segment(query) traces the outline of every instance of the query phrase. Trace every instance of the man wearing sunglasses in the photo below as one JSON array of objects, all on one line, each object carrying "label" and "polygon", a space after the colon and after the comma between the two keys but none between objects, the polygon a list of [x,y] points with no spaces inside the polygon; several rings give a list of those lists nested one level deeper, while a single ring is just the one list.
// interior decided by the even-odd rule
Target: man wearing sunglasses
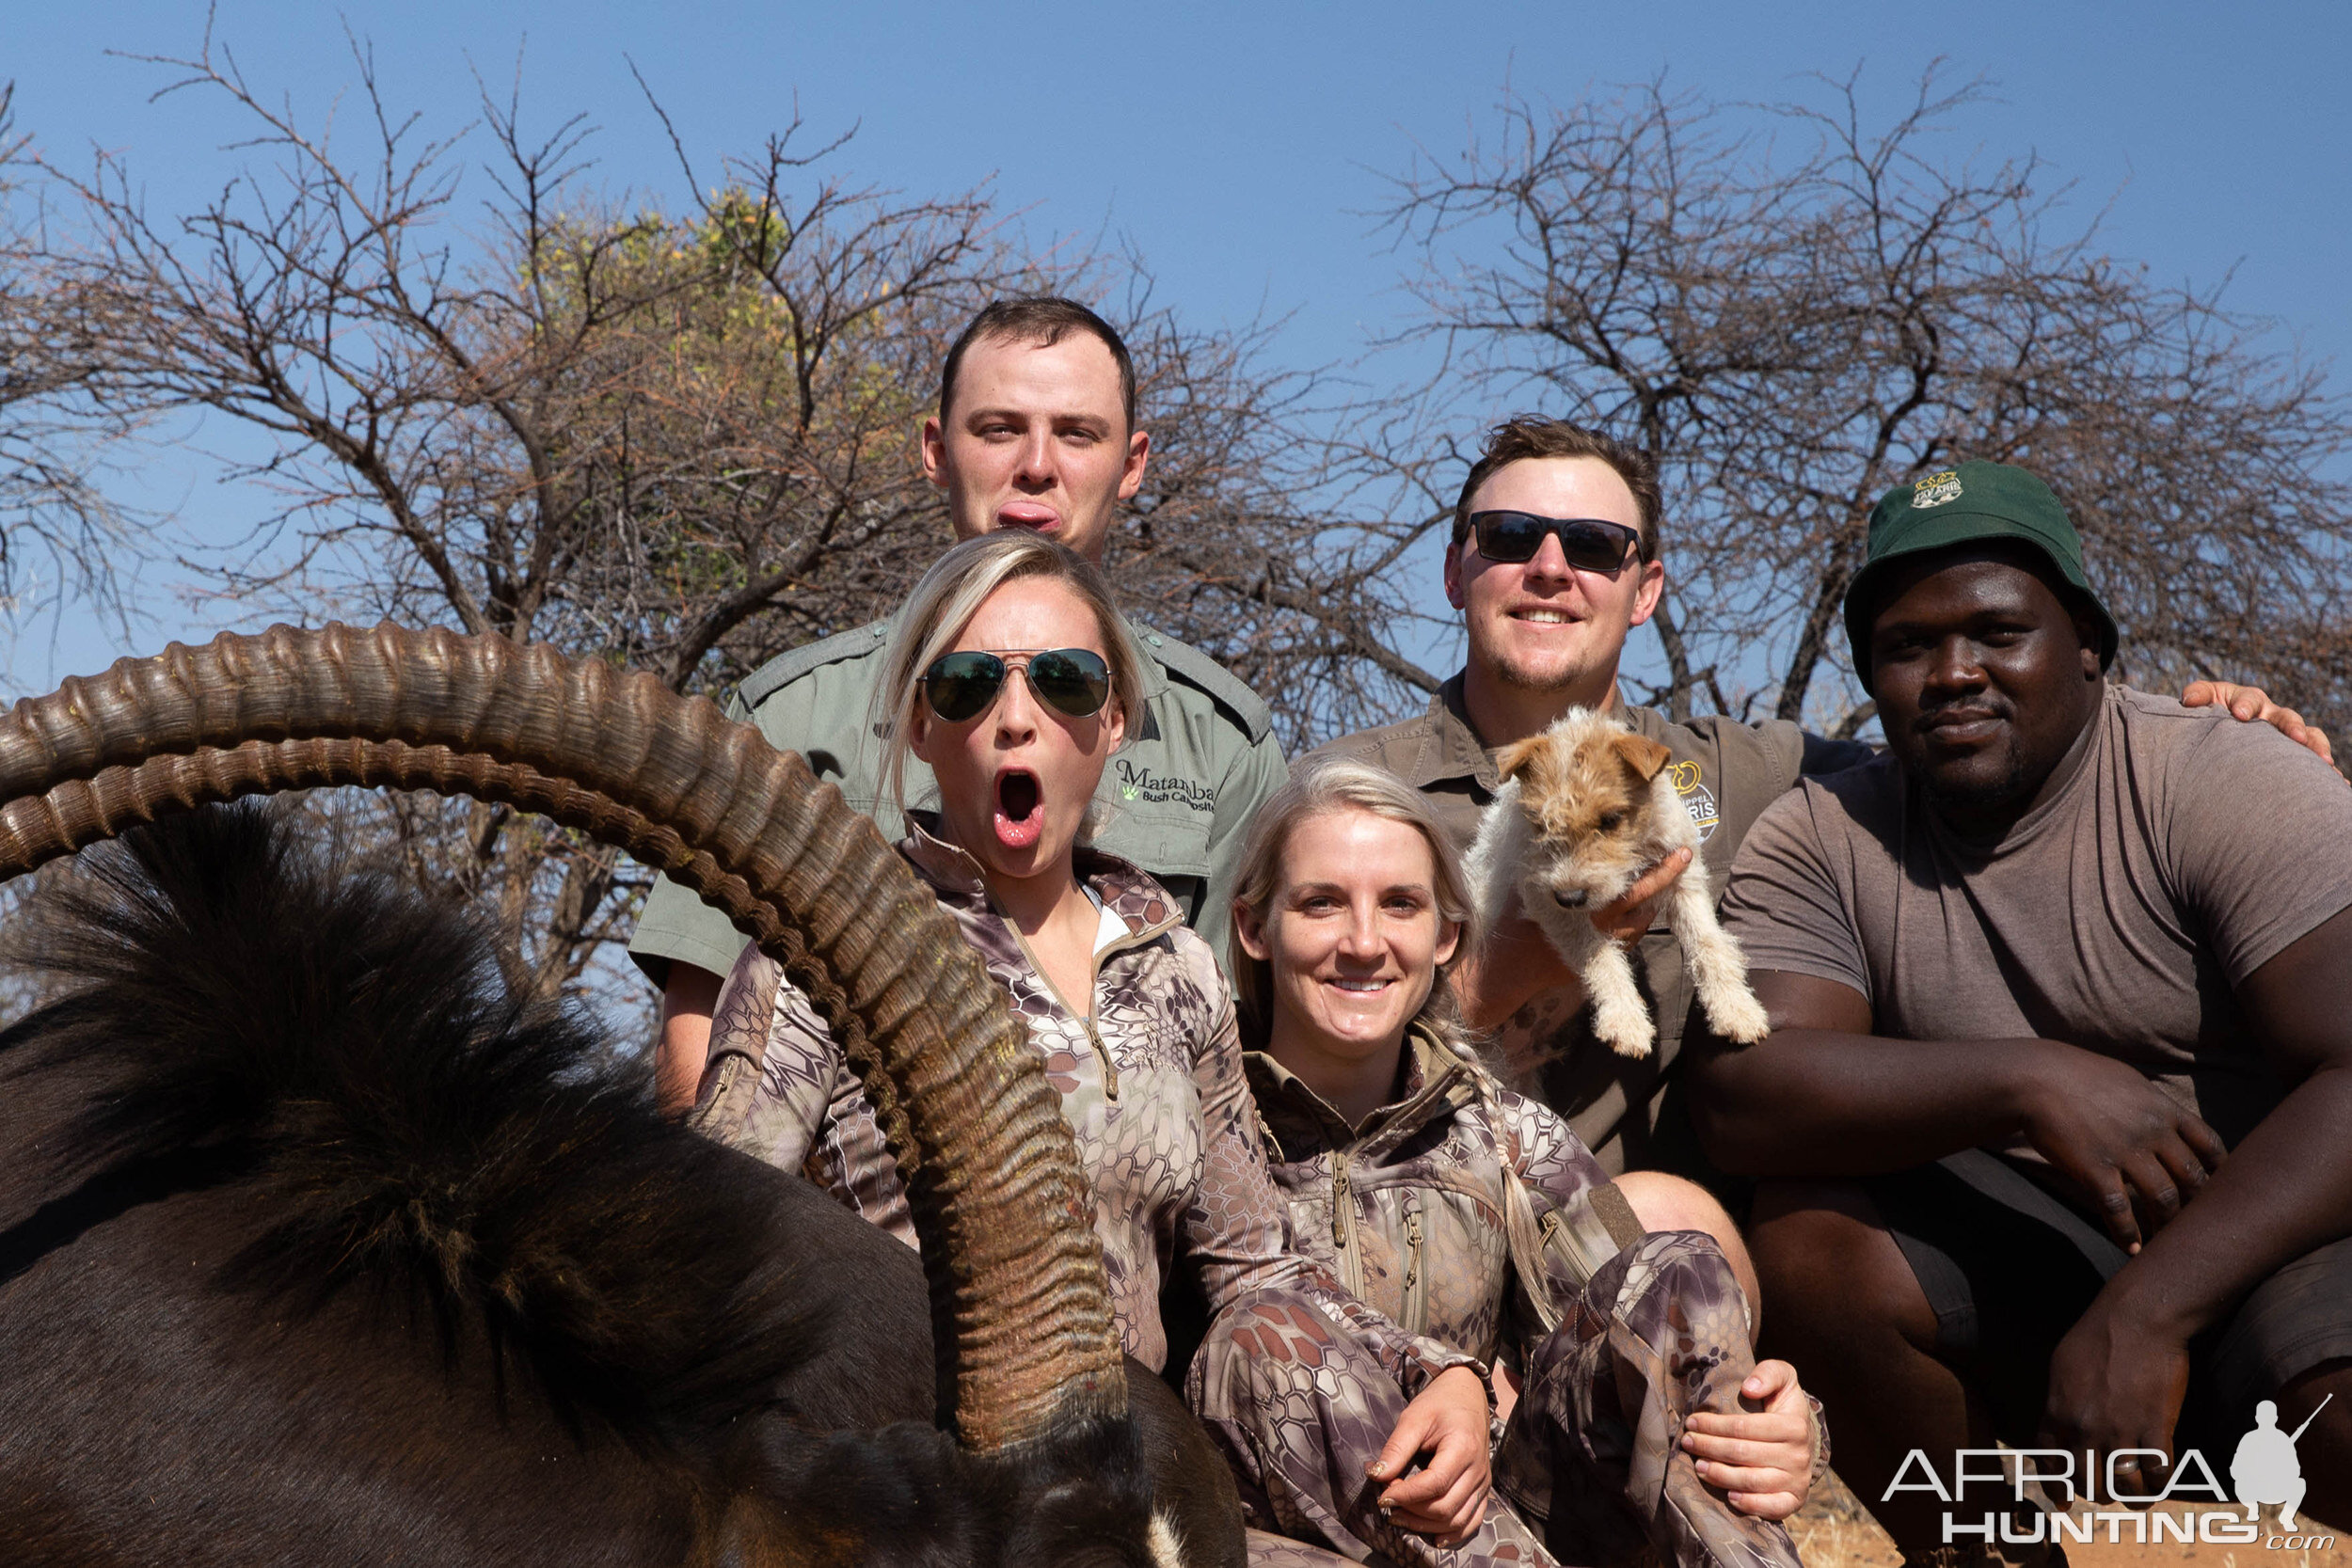
[{"label": "man wearing sunglasses", "polygon": [[[1123,501],[1142,485],[1151,436],[1135,426],[1135,376],[1128,350],[1113,327],[1078,302],[1042,296],[994,302],[981,311],[952,344],[944,364],[938,413],[922,430],[922,464],[945,495],[955,537],[969,538],[1003,528],[1031,528],[1100,562]],[[1097,800],[1105,824],[1091,842],[1150,872],[1184,903],[1190,922],[1221,956],[1232,880],[1248,820],[1286,776],[1265,704],[1207,657],[1151,628],[1130,623],[1145,662],[1145,708],[1104,774]],[[774,744],[796,751],[895,840],[904,830],[880,770],[884,738],[875,733],[872,699],[894,627],[886,619],[787,653],[754,673],[728,705],[731,718],[750,718]],[[664,880],[650,895],[629,952],[664,993],[657,1078],[665,1106],[690,1102],[702,1070],[719,984],[747,940],[691,895]],[[1058,656],[1029,660],[1025,676],[1039,700],[1071,713],[1099,709],[1089,674]],[[994,695],[1007,672],[975,665],[945,673],[930,697],[935,707]],[[930,769],[910,758],[904,786],[909,807],[935,804]]]},{"label": "man wearing sunglasses", "polygon": [[[1715,715],[1676,724],[1655,709],[1624,704],[1616,676],[1627,636],[1654,615],[1666,586],[1658,536],[1661,497],[1654,467],[1641,452],[1605,435],[1565,421],[1523,415],[1494,428],[1461,488],[1443,569],[1447,600],[1465,616],[1468,658],[1420,718],[1332,741],[1317,754],[1344,754],[1381,764],[1424,791],[1464,847],[1499,784],[1495,752],[1543,730],[1573,705],[1604,709],[1670,750],[1670,779],[1697,826],[1714,886],[1724,887],[1740,843],[1766,806],[1806,774],[1833,772],[1871,758],[1869,746],[1812,737],[1784,720],[1747,724]],[[1592,1038],[1581,985],[1528,921],[1509,924],[1456,978],[1465,1010],[1513,1063],[1542,1061],[1542,1091],[1610,1172],[1665,1169],[1722,1186],[1690,1130],[1678,1071],[1681,1030],[1693,997],[1677,943],[1653,918],[1657,898],[1688,863],[1679,854],[1645,878],[1624,901],[1594,918],[1637,949],[1660,1033],[1648,1058],[1624,1058]],[[2326,756],[2327,739],[2249,689],[2217,689],[2239,719],[2265,718]],[[1651,1229],[1670,1219],[1719,1232],[1723,1221],[1703,1209],[1674,1216],[1645,1209]]]}]

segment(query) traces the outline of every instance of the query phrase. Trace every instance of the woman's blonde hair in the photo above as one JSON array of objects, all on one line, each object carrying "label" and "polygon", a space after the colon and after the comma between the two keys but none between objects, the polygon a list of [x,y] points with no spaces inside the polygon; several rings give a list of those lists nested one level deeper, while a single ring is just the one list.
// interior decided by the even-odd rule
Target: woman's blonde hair
[{"label": "woman's blonde hair", "polygon": [[912,723],[922,701],[922,673],[953,645],[989,597],[1003,585],[1021,578],[1047,578],[1063,583],[1094,613],[1112,683],[1110,701],[1118,705],[1131,734],[1143,721],[1143,661],[1116,609],[1108,581],[1096,564],[1065,546],[1026,530],[1001,530],[961,542],[948,549],[917,582],[902,611],[875,697],[875,728],[886,736],[882,772],[901,814],[905,811],[903,773]]},{"label": "woman's blonde hair", "polygon": [[[1454,963],[1476,945],[1475,913],[1456,850],[1422,794],[1385,768],[1348,759],[1326,759],[1303,764],[1283,787],[1259,810],[1246,841],[1232,902],[1263,924],[1280,881],[1282,855],[1297,826],[1313,817],[1344,811],[1359,811],[1415,828],[1429,847],[1433,869],[1433,890],[1439,918],[1455,926],[1460,933],[1453,956],[1440,966],[1428,996],[1412,1022],[1425,1026],[1458,1055],[1471,1055],[1474,1038],[1462,1019],[1447,977]],[[1263,1045],[1270,1032],[1273,992],[1270,962],[1250,958],[1240,942],[1240,920],[1235,918],[1231,938],[1230,965],[1242,1033],[1250,1045]]]}]

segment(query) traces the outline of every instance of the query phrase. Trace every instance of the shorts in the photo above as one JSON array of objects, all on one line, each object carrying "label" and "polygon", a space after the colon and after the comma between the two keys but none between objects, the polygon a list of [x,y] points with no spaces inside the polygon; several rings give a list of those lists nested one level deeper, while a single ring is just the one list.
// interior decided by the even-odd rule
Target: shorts
[{"label": "shorts", "polygon": [[[1929,1165],[1864,1181],[1937,1317],[1937,1353],[1988,1402],[1996,1436],[2012,1446],[2031,1446],[2042,1418],[2052,1352],[2128,1256],[2097,1226],[2004,1159],[1982,1150],[1967,1150]],[[2321,1364],[2352,1357],[2352,1238],[2328,1243],[2281,1268],[2256,1287],[2233,1315],[2191,1342],[2191,1388],[2180,1429],[2184,1445],[2220,1434],[2231,1441],[2253,1423],[2254,1404]]]}]

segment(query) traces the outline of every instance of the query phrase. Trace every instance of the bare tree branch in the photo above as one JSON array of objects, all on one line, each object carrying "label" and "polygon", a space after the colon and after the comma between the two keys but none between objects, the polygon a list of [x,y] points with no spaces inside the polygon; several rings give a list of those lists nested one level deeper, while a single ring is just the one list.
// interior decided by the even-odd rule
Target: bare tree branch
[{"label": "bare tree branch", "polygon": [[[659,673],[675,689],[720,693],[781,651],[889,613],[949,535],[943,502],[921,474],[914,439],[951,336],[996,293],[1050,289],[1103,297],[1137,272],[1130,257],[1022,251],[986,190],[914,199],[834,172],[842,138],[810,149],[797,120],[706,184],[664,116],[693,204],[681,214],[592,195],[585,120],[529,130],[517,88],[483,92],[476,125],[439,140],[390,107],[364,44],[352,41],[358,128],[342,141],[262,98],[210,38],[194,59],[162,60],[173,91],[215,94],[250,124],[245,168],[218,197],[180,214],[151,214],[124,162],[101,152],[87,173],[48,172],[80,214],[82,234],[46,253],[53,305],[117,346],[85,395],[122,420],[196,411],[261,432],[270,450],[235,471],[276,494],[275,554],[242,546],[191,564],[219,594],[310,621],[328,611],[498,632]],[[1306,626],[1343,658],[1380,649],[1363,616],[1280,579],[1268,587],[1239,570],[1284,531],[1304,537],[1276,467],[1297,445],[1272,431],[1308,388],[1258,364],[1263,339],[1193,333],[1151,306],[1139,280],[1127,298],[1159,460],[1124,551],[1144,609],[1267,664]],[[391,846],[410,876],[496,907],[517,981],[548,996],[574,985],[628,927],[647,875],[584,840],[485,806],[354,800],[336,809]],[[457,230],[469,198],[480,202],[477,236]]]},{"label": "bare tree branch", "polygon": [[87,395],[110,354],[107,325],[61,310],[33,182],[32,137],[15,130],[12,84],[0,84],[0,610],[11,637],[45,620],[54,628],[69,604],[85,605],[127,632],[133,614],[128,590],[150,526],[108,497],[101,480],[110,451],[134,430],[136,421],[95,414]]},{"label": "bare tree branch", "polygon": [[1855,79],[1825,83],[1821,100],[1753,115],[1668,95],[1661,83],[1562,110],[1507,101],[1496,137],[1449,160],[1424,156],[1399,182],[1389,221],[1418,258],[1419,341],[1443,345],[1452,394],[1495,414],[1517,401],[1615,429],[1659,459],[1666,490],[1670,609],[1656,621],[1671,712],[1726,706],[1716,669],[1763,682],[1770,710],[1846,734],[1867,722],[1837,616],[1878,495],[1970,456],[2024,463],[2052,480],[2090,541],[2094,577],[2125,625],[2124,669],[2158,687],[2204,670],[2262,681],[2340,725],[2352,709],[2341,584],[2352,500],[2334,466],[2352,444],[2352,420],[2320,373],[2261,350],[2261,325],[2225,311],[2218,293],[2167,290],[2100,250],[2097,225],[2061,230],[2056,190],[2034,159],[1947,167],[1924,151],[1932,134],[1983,96],[1931,68],[1895,123],[1873,131],[1859,109]]}]

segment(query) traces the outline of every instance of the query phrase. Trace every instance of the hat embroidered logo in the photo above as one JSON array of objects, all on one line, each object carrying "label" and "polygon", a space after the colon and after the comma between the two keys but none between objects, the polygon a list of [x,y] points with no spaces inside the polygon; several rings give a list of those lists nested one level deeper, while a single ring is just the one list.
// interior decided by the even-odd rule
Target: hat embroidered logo
[{"label": "hat embroidered logo", "polygon": [[1959,474],[1953,470],[1945,470],[1923,478],[1915,484],[1913,503],[1915,508],[1927,509],[1959,499],[1963,492]]}]

